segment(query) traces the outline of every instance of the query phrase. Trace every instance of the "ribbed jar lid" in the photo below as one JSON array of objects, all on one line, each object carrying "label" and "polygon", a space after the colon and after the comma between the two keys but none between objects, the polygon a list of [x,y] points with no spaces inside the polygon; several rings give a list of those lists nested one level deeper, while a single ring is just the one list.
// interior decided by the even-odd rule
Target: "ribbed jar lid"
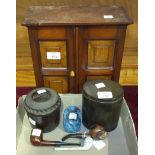
[{"label": "ribbed jar lid", "polygon": [[46,115],[50,113],[56,109],[61,103],[60,98],[58,94],[55,90],[49,88],[43,87],[42,88],[38,88],[33,90],[26,96],[25,103],[24,108],[25,106],[26,111],[32,114],[37,115]]},{"label": "ribbed jar lid", "polygon": [[112,102],[119,99],[123,97],[123,89],[118,83],[111,80],[91,80],[93,81],[89,81],[85,82],[84,86],[83,87],[83,95],[86,96],[86,97],[96,101],[103,102]]}]

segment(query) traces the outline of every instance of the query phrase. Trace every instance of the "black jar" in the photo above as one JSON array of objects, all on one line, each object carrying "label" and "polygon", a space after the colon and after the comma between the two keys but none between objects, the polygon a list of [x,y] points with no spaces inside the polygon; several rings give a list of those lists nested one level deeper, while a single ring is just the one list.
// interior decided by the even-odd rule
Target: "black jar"
[{"label": "black jar", "polygon": [[120,113],[123,97],[123,88],[117,83],[113,81],[109,80],[95,80],[91,81],[87,81],[84,85],[83,87],[82,100],[82,114],[83,124],[89,129],[97,124],[104,126],[105,130],[109,132],[116,128],[118,123]]},{"label": "black jar", "polygon": [[43,88],[38,88],[31,91],[26,97],[24,105],[25,109],[27,113],[28,117],[30,123],[33,128],[38,128],[43,130],[43,132],[49,132],[53,130],[58,126],[60,119],[60,114],[61,100],[57,92],[56,91],[49,88],[41,87]]}]

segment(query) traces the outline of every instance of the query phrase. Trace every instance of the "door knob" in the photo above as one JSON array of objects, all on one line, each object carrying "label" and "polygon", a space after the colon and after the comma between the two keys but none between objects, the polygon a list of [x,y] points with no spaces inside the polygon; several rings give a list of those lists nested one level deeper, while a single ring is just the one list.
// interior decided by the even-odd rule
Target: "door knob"
[{"label": "door knob", "polygon": [[72,71],[70,71],[70,77],[75,77],[75,73],[72,69]]}]

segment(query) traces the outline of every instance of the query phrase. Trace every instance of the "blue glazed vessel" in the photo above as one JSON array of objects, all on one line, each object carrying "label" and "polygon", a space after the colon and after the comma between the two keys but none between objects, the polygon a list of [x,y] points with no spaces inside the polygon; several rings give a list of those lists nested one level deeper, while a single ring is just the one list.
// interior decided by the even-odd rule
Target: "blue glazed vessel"
[{"label": "blue glazed vessel", "polygon": [[63,117],[63,122],[64,130],[69,133],[74,133],[80,131],[81,127],[82,120],[82,116],[81,112],[79,108],[75,106],[69,106],[64,110]]}]

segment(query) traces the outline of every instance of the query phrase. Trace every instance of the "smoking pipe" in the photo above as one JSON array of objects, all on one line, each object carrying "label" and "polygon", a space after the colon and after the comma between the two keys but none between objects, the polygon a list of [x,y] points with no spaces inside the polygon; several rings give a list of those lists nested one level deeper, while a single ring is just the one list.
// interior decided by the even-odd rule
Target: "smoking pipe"
[{"label": "smoking pipe", "polygon": [[82,146],[80,147],[55,147],[54,150],[60,150],[58,151],[63,150],[61,151],[68,150],[66,151],[73,150],[71,151],[76,150],[74,151],[79,150],[88,150],[92,147],[93,143],[93,139],[92,138],[88,136],[89,137],[87,137],[83,140],[82,141]]},{"label": "smoking pipe", "polygon": [[63,141],[64,141],[69,138],[85,138],[89,136],[96,140],[102,140],[106,138],[108,133],[105,131],[104,127],[100,125],[96,125],[95,128],[90,129],[90,131],[89,132],[81,133],[69,134],[63,137],[62,140]]},{"label": "smoking pipe", "polygon": [[43,133],[41,129],[32,129],[30,137],[30,140],[32,145],[41,146],[52,146],[56,147],[63,146],[81,146],[81,144],[79,143],[68,143],[60,141],[51,141],[43,140]]}]

